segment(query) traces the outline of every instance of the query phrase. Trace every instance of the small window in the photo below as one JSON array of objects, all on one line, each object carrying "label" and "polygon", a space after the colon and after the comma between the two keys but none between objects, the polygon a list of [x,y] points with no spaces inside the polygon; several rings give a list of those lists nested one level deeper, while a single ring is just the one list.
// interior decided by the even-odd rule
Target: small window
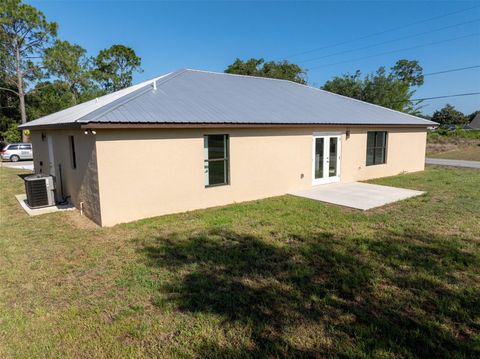
[{"label": "small window", "polygon": [[229,179],[228,172],[228,135],[204,135],[204,170],[205,186],[208,187],[228,184]]},{"label": "small window", "polygon": [[9,145],[8,148],[8,150],[18,150],[19,148],[19,146],[17,145]]},{"label": "small window", "polygon": [[387,136],[387,132],[383,131],[373,131],[371,132],[367,132],[367,141],[366,164],[367,166],[374,165],[382,164],[386,163],[386,158]]},{"label": "small window", "polygon": [[70,152],[71,161],[71,165],[73,169],[76,169],[76,156],[75,149],[74,136],[69,136]]}]

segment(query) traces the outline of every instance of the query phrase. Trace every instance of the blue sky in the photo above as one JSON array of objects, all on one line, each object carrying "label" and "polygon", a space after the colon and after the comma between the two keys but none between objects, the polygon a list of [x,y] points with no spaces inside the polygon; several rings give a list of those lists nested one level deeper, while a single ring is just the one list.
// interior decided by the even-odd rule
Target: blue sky
[{"label": "blue sky", "polygon": [[[331,77],[359,69],[364,73],[375,71],[380,66],[390,67],[400,58],[417,59],[427,73],[470,66],[480,65],[480,3],[476,1],[349,1],[275,2],[271,1],[253,2],[237,1],[207,2],[113,1],[27,1],[45,13],[49,20],[59,22],[59,37],[82,46],[93,56],[101,49],[119,43],[132,47],[142,59],[143,73],[135,75],[135,83],[183,67],[217,71],[222,71],[236,58],[262,57],[268,60],[288,59],[308,69],[308,82],[314,86],[320,86]],[[415,98],[419,98],[480,91],[480,68],[426,77],[424,85],[416,91]],[[429,114],[449,102],[467,114],[480,109],[480,95],[426,101],[423,112]],[[315,49],[319,50],[297,55]]]}]

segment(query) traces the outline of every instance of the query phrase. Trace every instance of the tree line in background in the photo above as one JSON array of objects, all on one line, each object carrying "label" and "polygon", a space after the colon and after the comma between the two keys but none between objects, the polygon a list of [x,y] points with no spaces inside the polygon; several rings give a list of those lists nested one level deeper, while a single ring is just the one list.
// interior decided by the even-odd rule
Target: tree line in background
[{"label": "tree line in background", "polygon": [[[375,73],[363,76],[359,70],[353,75],[347,74],[335,77],[324,84],[321,88],[331,92],[405,112],[418,114],[418,106],[420,102],[411,99],[416,87],[422,85],[424,80],[421,67],[417,61],[412,61],[401,59],[388,72],[384,67],[380,67]],[[283,79],[303,84],[307,84],[306,76],[307,70],[302,68],[298,65],[287,61],[273,61],[267,62],[263,59],[257,59],[253,58],[243,61],[237,58],[234,63],[228,66],[225,72],[229,73]]]},{"label": "tree line in background", "polygon": [[474,119],[476,115],[480,113],[480,110],[475,111],[471,114],[467,115],[455,109],[455,107],[447,103],[443,108],[434,112],[432,116],[427,118],[442,125],[455,125],[459,126],[463,125],[467,125]]},{"label": "tree line in background", "polygon": [[[17,125],[114,91],[130,86],[134,72],[141,72],[141,58],[129,47],[118,44],[102,50],[94,57],[88,55],[86,50],[79,45],[57,38],[58,25],[54,22],[49,22],[43,13],[34,7],[17,0],[2,0],[0,8],[0,135],[8,142],[18,141],[20,132]],[[375,73],[363,75],[360,71],[335,77],[325,83],[321,88],[328,91],[400,111],[420,116],[421,101],[412,99],[416,89],[424,83],[423,69],[416,60],[401,59],[391,68],[380,67]],[[262,58],[251,58],[245,61],[238,58],[225,69],[226,73],[282,79],[293,81],[302,84],[307,84],[307,70],[296,64],[288,61],[266,61]],[[446,105],[443,109],[437,111],[429,118],[441,124],[449,124],[462,125],[470,122],[478,111],[470,115],[463,114],[450,105]]]},{"label": "tree line in background", "polygon": [[[471,122],[475,116],[480,111],[476,111],[471,114],[467,115],[455,109],[452,105],[448,104],[443,108],[434,112],[432,116],[425,116],[420,113],[422,101],[413,99],[416,89],[424,83],[423,69],[417,60],[400,59],[388,70],[384,67],[379,67],[375,73],[363,75],[360,71],[335,77],[324,84],[321,89],[341,95],[371,103],[395,110],[430,119],[442,125],[465,125]],[[273,61],[267,62],[263,59],[252,58],[245,61],[238,58],[224,70],[227,73],[274,78],[288,80],[307,85],[306,75],[308,71],[296,64],[285,61]]]},{"label": "tree line in background", "polygon": [[131,85],[133,73],[141,70],[141,60],[131,48],[118,44],[102,50],[94,57],[88,55],[86,50],[80,46],[58,38],[57,33],[58,25],[54,22],[49,22],[43,13],[34,7],[17,0],[3,0],[0,4],[0,131],[8,142],[20,139],[16,124],[23,123]]},{"label": "tree line in background", "polygon": [[306,70],[302,69],[299,65],[291,63],[285,60],[283,61],[273,61],[267,62],[262,58],[258,59],[252,58],[246,61],[242,61],[238,57],[234,62],[227,67],[224,72],[226,73],[262,77],[282,79],[293,81],[302,84],[307,84],[306,77]]}]

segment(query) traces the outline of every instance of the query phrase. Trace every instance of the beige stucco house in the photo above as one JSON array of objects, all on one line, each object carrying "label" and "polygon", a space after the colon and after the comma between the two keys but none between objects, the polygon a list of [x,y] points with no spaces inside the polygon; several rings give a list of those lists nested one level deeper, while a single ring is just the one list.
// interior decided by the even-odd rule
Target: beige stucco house
[{"label": "beige stucco house", "polygon": [[275,196],[336,181],[348,182],[423,170],[426,144],[426,129],[432,122],[416,117],[288,81],[191,70],[180,70],[30,122],[23,127],[30,129],[34,152],[34,171],[51,174],[56,178],[58,199],[67,199],[98,224],[106,226],[148,217]]}]

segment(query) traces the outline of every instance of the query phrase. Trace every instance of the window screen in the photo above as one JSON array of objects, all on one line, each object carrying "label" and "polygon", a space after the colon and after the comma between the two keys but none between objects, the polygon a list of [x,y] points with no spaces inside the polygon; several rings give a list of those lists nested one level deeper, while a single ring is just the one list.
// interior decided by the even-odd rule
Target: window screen
[{"label": "window screen", "polygon": [[228,184],[228,135],[204,135],[204,171],[205,185],[206,187],[220,185]]},{"label": "window screen", "polygon": [[386,161],[387,134],[388,132],[382,131],[372,131],[367,133],[367,141],[366,164],[367,166],[380,164],[384,164]]}]

